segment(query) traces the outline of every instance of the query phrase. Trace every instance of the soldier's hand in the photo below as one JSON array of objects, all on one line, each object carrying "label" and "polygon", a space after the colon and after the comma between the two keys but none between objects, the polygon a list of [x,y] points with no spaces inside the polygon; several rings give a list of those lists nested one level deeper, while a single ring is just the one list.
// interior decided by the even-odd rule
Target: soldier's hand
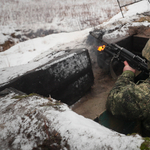
[{"label": "soldier's hand", "polygon": [[129,65],[127,61],[124,61],[124,65],[125,65],[123,69],[123,71],[127,71],[128,70],[133,72],[134,74],[136,70],[129,66]]}]

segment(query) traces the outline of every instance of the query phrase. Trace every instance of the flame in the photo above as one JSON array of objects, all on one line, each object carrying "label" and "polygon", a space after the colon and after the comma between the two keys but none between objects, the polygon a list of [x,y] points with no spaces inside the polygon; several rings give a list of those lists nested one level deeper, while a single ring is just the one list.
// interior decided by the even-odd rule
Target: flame
[{"label": "flame", "polygon": [[104,50],[106,46],[104,45],[100,46],[99,46],[97,50],[99,51],[103,51]]}]

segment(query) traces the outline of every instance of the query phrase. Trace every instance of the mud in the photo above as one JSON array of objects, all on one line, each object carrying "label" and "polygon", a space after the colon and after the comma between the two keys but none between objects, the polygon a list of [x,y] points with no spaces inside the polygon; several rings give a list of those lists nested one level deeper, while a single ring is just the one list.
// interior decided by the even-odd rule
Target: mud
[{"label": "mud", "polygon": [[[96,61],[94,62],[92,62],[92,67],[94,75],[94,84],[89,92],[76,103],[72,106],[72,110],[79,114],[85,116],[83,117],[89,118],[93,120],[103,112],[104,112],[106,108],[105,107],[106,102],[109,91],[111,90],[115,82],[115,81],[111,76],[109,73],[105,72],[101,69],[99,67]],[[90,56],[95,60],[94,56]]]}]

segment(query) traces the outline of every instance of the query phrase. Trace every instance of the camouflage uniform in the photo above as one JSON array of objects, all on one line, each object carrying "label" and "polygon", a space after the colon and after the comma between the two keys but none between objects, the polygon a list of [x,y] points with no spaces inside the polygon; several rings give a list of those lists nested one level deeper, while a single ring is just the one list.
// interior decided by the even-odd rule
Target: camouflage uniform
[{"label": "camouflage uniform", "polygon": [[[118,79],[115,84],[115,85],[111,91],[110,92],[107,100],[106,107],[112,114],[116,116],[120,116],[125,118],[129,120],[141,120],[144,128],[148,134],[149,137],[150,135],[150,77],[144,81],[141,82],[136,84],[134,82],[134,73],[131,71],[125,70],[122,74]],[[148,61],[148,67],[150,70],[150,62],[149,64],[150,58],[150,40],[149,40],[146,45],[142,52],[142,54]]]}]

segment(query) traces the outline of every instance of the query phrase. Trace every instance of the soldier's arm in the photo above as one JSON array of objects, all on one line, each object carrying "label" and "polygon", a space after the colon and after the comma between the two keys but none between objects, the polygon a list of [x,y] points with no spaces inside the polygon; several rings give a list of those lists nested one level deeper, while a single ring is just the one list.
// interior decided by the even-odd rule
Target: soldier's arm
[{"label": "soldier's arm", "polygon": [[[146,97],[150,94],[149,90],[150,86],[150,84],[148,84],[144,83],[140,85],[136,85],[133,81],[134,81],[134,73],[130,70],[124,70],[123,74],[119,77],[115,84],[115,85],[111,91],[110,92],[108,96],[107,102],[106,106],[109,111],[114,115],[118,116],[122,116],[126,118],[127,119],[137,119],[141,118],[141,119],[145,116],[147,112],[144,110],[146,110],[145,105],[147,105],[147,99]],[[149,102],[149,99],[148,100]]]}]

